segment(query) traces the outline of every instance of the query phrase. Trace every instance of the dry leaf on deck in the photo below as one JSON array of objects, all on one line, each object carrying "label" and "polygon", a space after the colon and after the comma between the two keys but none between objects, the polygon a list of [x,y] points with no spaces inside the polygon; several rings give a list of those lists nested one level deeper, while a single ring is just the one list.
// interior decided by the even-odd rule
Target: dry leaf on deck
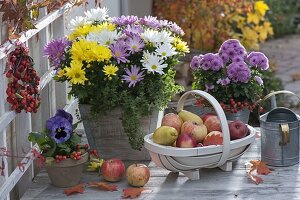
[{"label": "dry leaf on deck", "polygon": [[84,184],[80,184],[75,186],[64,190],[64,193],[68,196],[73,194],[82,193],[84,192]]},{"label": "dry leaf on deck", "polygon": [[117,185],[110,185],[104,182],[90,182],[89,185],[91,187],[97,187],[104,190],[109,191],[117,191]]},{"label": "dry leaf on deck", "polygon": [[250,179],[256,183],[257,184],[259,184],[263,182],[263,179],[260,177],[252,174],[256,171],[257,174],[266,175],[270,173],[271,173],[271,171],[266,164],[266,162],[263,162],[259,160],[251,160],[250,162],[251,166],[247,173]]},{"label": "dry leaf on deck", "polygon": [[123,189],[123,194],[122,198],[129,198],[131,199],[136,198],[140,196],[141,192],[145,190],[144,188],[125,188],[127,189]]}]

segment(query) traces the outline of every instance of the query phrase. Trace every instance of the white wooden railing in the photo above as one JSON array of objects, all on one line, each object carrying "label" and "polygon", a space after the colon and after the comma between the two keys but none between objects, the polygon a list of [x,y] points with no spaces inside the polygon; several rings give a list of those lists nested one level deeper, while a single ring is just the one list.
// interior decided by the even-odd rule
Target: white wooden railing
[{"label": "white wooden railing", "polygon": [[[52,69],[46,59],[42,54],[43,46],[53,38],[62,37],[65,33],[65,13],[72,9],[72,5],[68,3],[61,8],[43,17],[36,22],[36,29],[29,30],[23,33],[19,39],[20,42],[24,43],[29,47],[31,56],[35,63],[35,68],[41,77],[39,89],[40,89],[42,100],[38,113],[34,114],[22,112],[18,114],[14,111],[9,110],[9,106],[6,100],[7,79],[3,73],[5,66],[5,61],[8,53],[14,50],[14,44],[10,42],[6,42],[1,49],[0,54],[0,146],[9,150],[11,154],[23,157],[32,157],[31,151],[32,147],[27,138],[29,132],[33,130],[41,130],[44,126],[46,119],[53,115],[57,108],[63,108],[69,112],[73,113],[77,106],[77,100],[67,101],[67,86],[63,83],[55,83],[52,79]],[[24,166],[26,172],[22,172],[19,168],[16,168],[16,160],[7,157],[3,157],[5,165],[4,176],[0,176],[0,199],[18,199],[25,192],[26,188],[34,175],[33,160],[31,160]],[[4,28],[3,23],[0,28],[3,37]]]}]

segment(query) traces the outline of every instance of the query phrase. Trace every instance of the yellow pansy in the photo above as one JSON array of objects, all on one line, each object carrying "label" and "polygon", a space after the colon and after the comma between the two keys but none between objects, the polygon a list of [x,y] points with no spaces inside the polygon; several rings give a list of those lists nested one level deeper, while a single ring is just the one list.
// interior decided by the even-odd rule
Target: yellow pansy
[{"label": "yellow pansy", "polygon": [[66,75],[72,84],[80,84],[84,85],[84,81],[88,80],[85,76],[85,71],[82,69],[83,63],[77,60],[73,60],[70,65],[70,67],[65,68],[66,72]]},{"label": "yellow pansy", "polygon": [[118,71],[118,67],[112,64],[110,65],[106,65],[104,66],[102,71],[103,71],[108,78],[111,78],[111,76],[115,76],[117,71]]},{"label": "yellow pansy", "polygon": [[258,39],[258,35],[256,31],[248,27],[244,27],[242,30],[243,36],[245,39],[250,40],[256,43],[257,43]]},{"label": "yellow pansy", "polygon": [[258,24],[261,19],[261,16],[257,13],[253,13],[251,12],[247,14],[247,22],[249,23],[253,22],[254,24]]},{"label": "yellow pansy", "polygon": [[256,12],[260,13],[263,17],[268,9],[269,11],[269,8],[267,4],[265,3],[263,2],[265,1],[259,1],[255,2],[254,8]]},{"label": "yellow pansy", "polygon": [[269,22],[264,22],[263,27],[264,25],[264,29],[268,32],[269,35],[273,35],[274,34],[272,26],[273,25]]},{"label": "yellow pansy", "polygon": [[267,30],[263,27],[265,26],[256,26],[255,29],[257,31],[259,38],[260,42],[266,41],[264,40],[267,38],[268,34]]}]

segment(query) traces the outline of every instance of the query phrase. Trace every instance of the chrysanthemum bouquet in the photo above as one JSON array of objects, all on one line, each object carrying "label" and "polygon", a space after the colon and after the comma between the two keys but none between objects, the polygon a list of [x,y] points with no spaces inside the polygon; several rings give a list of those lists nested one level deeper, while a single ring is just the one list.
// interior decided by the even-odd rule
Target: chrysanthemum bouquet
[{"label": "chrysanthemum bouquet", "polygon": [[165,20],[158,20],[154,17],[148,16],[143,18],[139,18],[135,16],[125,16],[110,18],[107,14],[107,9],[103,8],[97,8],[86,12],[84,17],[77,17],[70,22],[71,33],[65,38],[55,40],[46,45],[45,50],[45,54],[57,71],[55,78],[58,81],[68,81],[71,87],[70,94],[78,98],[80,103],[91,104],[94,112],[104,113],[117,107],[121,107],[124,113],[122,119],[125,132],[128,134],[130,142],[133,148],[138,149],[141,147],[142,137],[137,135],[139,127],[138,121],[142,115],[146,115],[154,109],[161,109],[167,106],[173,95],[182,90],[181,86],[176,85],[174,80],[175,72],[174,66],[178,63],[179,57],[184,55],[189,49],[186,43],[181,40],[183,33],[182,29],[172,22]]},{"label": "chrysanthemum bouquet", "polygon": [[193,57],[190,66],[193,71],[194,80],[193,85],[193,89],[199,89],[208,92],[218,100],[225,111],[229,111],[235,114],[239,109],[247,108],[251,111],[256,107],[256,103],[262,94],[263,90],[263,80],[261,72],[269,68],[268,59],[262,52],[252,52],[248,54],[242,44],[237,39],[229,39],[222,44],[217,54],[209,53]]},{"label": "chrysanthemum bouquet", "polygon": [[[46,158],[46,164],[50,164],[55,161],[57,163],[69,158],[75,160],[81,160],[82,156],[87,154],[89,148],[88,144],[81,144],[81,137],[74,130],[76,129],[78,122],[73,124],[73,118],[71,114],[63,110],[57,110],[55,116],[50,118],[46,122],[46,127],[45,131],[37,132],[31,132],[28,137],[29,141],[36,143],[39,147],[42,153],[43,158]],[[95,155],[96,153],[94,150],[93,152]]]}]

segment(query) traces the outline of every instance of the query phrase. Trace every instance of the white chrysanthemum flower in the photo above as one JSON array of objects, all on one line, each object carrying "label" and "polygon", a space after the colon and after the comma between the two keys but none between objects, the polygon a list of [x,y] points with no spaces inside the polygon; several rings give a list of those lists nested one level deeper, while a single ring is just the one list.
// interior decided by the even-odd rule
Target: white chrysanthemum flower
[{"label": "white chrysanthemum flower", "polygon": [[177,51],[176,53],[175,48],[173,48],[171,44],[167,43],[165,43],[163,44],[158,46],[158,47],[155,52],[163,58],[166,58],[177,54]]},{"label": "white chrysanthemum flower", "polygon": [[104,29],[99,32],[92,32],[90,33],[86,36],[86,40],[91,41],[96,41],[98,44],[108,46],[111,44],[114,44],[121,36],[122,38],[122,33],[118,33],[117,30],[112,31],[106,30],[108,29]]},{"label": "white chrysanthemum flower", "polygon": [[151,53],[147,50],[146,49],[143,53],[143,56],[141,60],[142,63],[146,63],[151,57],[157,57],[157,56],[153,54],[155,53]]},{"label": "white chrysanthemum flower", "polygon": [[171,43],[174,39],[171,35],[171,33],[167,31],[163,30],[163,31],[157,33],[157,38],[156,40],[160,43]]},{"label": "white chrysanthemum flower", "polygon": [[158,31],[150,29],[146,29],[141,35],[141,38],[146,42],[156,43],[158,42],[157,38],[158,40]]},{"label": "white chrysanthemum flower", "polygon": [[99,8],[88,10],[90,11],[86,11],[85,13],[87,21],[92,21],[90,22],[98,21],[102,21],[106,19],[107,17],[108,19],[108,9],[104,7],[104,8],[97,7]]},{"label": "white chrysanthemum flower", "polygon": [[147,59],[147,61],[143,63],[143,67],[149,72],[155,73],[155,72],[160,74],[160,75],[164,74],[163,69],[167,67],[168,66],[167,64],[163,64],[163,60],[161,60],[158,56],[152,55]]},{"label": "white chrysanthemum flower", "polygon": [[71,20],[68,26],[70,30],[75,30],[76,28],[84,25],[87,24],[86,18],[81,16],[77,16]]}]

